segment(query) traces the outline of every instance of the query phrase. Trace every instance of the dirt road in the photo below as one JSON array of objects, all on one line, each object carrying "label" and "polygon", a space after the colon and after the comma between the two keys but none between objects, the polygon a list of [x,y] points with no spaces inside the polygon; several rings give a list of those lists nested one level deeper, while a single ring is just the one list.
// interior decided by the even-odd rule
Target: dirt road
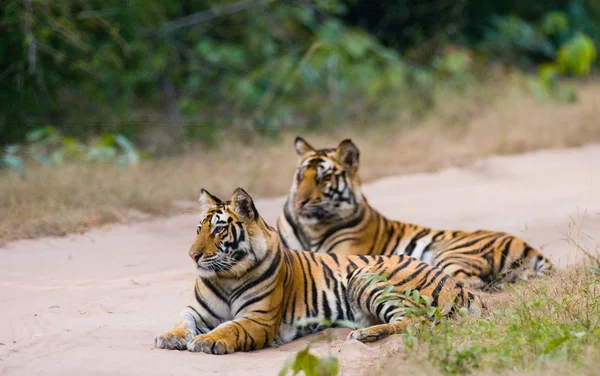
[{"label": "dirt road", "polygon": [[[216,356],[152,349],[155,335],[171,328],[192,292],[194,271],[187,256],[187,250],[195,234],[197,215],[181,215],[172,218],[91,231],[83,235],[14,242],[0,249],[0,375],[179,375],[183,374],[256,375],[275,375],[287,357],[304,346],[310,338],[272,349],[222,356]],[[485,228],[512,232],[540,248],[562,267],[576,261],[575,247],[567,242],[568,235],[590,250],[596,250],[596,240],[600,241],[600,144],[577,149],[539,152],[519,156],[495,157],[460,168],[448,169],[437,173],[387,178],[363,187],[371,204],[392,218],[431,226],[470,229]],[[375,359],[400,342],[393,338],[371,346],[336,339],[315,345],[315,352],[340,356],[343,375],[365,374],[364,359]],[[257,201],[258,209],[268,222],[273,223],[283,204],[283,198]],[[347,330],[328,331],[330,336],[344,338]]]}]

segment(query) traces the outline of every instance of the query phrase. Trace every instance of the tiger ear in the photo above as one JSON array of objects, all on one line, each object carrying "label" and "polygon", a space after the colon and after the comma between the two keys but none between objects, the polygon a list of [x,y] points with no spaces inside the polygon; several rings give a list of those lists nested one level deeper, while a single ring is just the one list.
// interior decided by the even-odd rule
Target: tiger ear
[{"label": "tiger ear", "polygon": [[303,156],[308,153],[313,151],[314,153],[315,149],[303,139],[300,137],[296,137],[295,141],[294,142],[295,149],[297,153],[299,156]]},{"label": "tiger ear", "polygon": [[257,210],[251,197],[245,190],[241,188],[237,188],[233,193],[231,201],[233,205],[234,212],[241,218],[245,220],[253,220],[257,219],[259,215]]},{"label": "tiger ear", "polygon": [[200,210],[202,214],[204,214],[210,210],[210,208],[215,206],[221,203],[222,201],[218,198],[210,193],[206,190],[205,189],[201,189],[200,197],[199,198],[200,206]]},{"label": "tiger ear", "polygon": [[339,160],[344,164],[345,168],[352,172],[356,172],[358,168],[359,164],[359,151],[355,144],[349,139],[344,139],[338,146],[336,150]]}]

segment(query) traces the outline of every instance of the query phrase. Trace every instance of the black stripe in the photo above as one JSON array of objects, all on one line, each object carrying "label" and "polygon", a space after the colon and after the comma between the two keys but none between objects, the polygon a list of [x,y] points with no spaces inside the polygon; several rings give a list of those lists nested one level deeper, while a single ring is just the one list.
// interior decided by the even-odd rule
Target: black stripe
[{"label": "black stripe", "polygon": [[322,291],[322,304],[324,315],[325,318],[329,320],[331,319],[332,315],[331,309],[327,298],[326,293],[325,291]]},{"label": "black stripe", "polygon": [[222,293],[211,283],[209,279],[205,279],[203,278],[201,279],[203,283],[217,298],[225,303],[229,303],[226,297],[222,295]]},{"label": "black stripe", "polygon": [[423,229],[413,237],[405,249],[404,253],[410,256],[411,256],[416,246],[417,241],[419,240],[428,234],[429,234],[430,230],[428,229]]},{"label": "black stripe", "polygon": [[395,286],[400,286],[405,284],[416,278],[420,273],[422,271],[426,268],[427,268],[431,267],[427,264],[423,263],[421,263],[421,265],[417,267],[414,271],[410,273],[410,275],[406,277],[398,283],[394,283]]},{"label": "black stripe", "polygon": [[259,277],[248,282],[236,288],[231,294],[231,301],[233,301],[239,297],[243,293],[251,289],[270,278],[275,274],[276,269],[280,266],[281,256],[281,252],[276,252],[276,253],[268,269]]},{"label": "black stripe", "polygon": [[346,237],[338,240],[332,244],[327,247],[326,253],[330,253],[334,252],[336,247],[340,244],[344,242],[357,241],[361,239],[358,237]]},{"label": "black stripe", "polygon": [[[308,240],[300,226],[297,226],[292,217],[288,208],[288,205],[293,205],[288,199],[288,204],[284,206],[284,216],[293,231],[294,235],[304,249],[305,250],[310,250],[310,245]],[[282,237],[284,236],[279,236]]]},{"label": "black stripe", "polygon": [[364,215],[365,209],[361,207],[356,217],[347,222],[342,223],[332,227],[325,232],[321,237],[320,243],[315,251],[318,252],[320,247],[322,246],[325,240],[334,234],[343,229],[348,228],[352,228],[358,225],[362,220]]},{"label": "black stripe", "polygon": [[200,295],[198,291],[198,286],[196,283],[195,289],[194,289],[196,301],[201,305],[204,310],[208,312],[211,316],[219,320],[220,321],[224,320],[214,312],[203,300]]},{"label": "black stripe", "polygon": [[350,298],[348,295],[346,287],[343,283],[340,283],[341,291],[342,296],[344,297],[343,302],[344,300],[345,315],[344,315],[348,320],[352,320],[354,319],[353,315],[352,310],[349,304]]},{"label": "black stripe", "polygon": [[273,292],[276,286],[272,286],[274,287],[270,289],[264,292],[264,293],[260,295],[245,301],[237,310],[234,315],[235,317],[241,311],[245,308],[252,304],[256,303],[262,300]]},{"label": "black stripe", "polygon": [[[454,246],[456,247],[448,248],[444,249],[444,252],[449,251],[451,251],[463,248],[467,248],[476,244],[481,241],[483,241],[491,235],[487,234],[483,236],[474,240],[469,241],[465,243]],[[465,240],[468,238],[460,238],[456,240]]]},{"label": "black stripe", "polygon": [[449,277],[448,275],[445,275],[438,283],[436,287],[432,293],[432,306],[438,306],[438,301],[441,290]]},{"label": "black stripe", "polygon": [[305,316],[310,317],[309,305],[308,298],[308,287],[307,276],[309,275],[302,262],[302,258],[298,252],[296,252],[296,256],[298,257],[298,261],[302,270],[302,274],[301,274],[303,281],[303,298],[305,309]]},{"label": "black stripe", "polygon": [[422,289],[424,289],[428,287],[435,282],[435,281],[441,274],[445,274],[445,273],[442,269],[438,270],[434,276],[430,279],[428,283],[423,286]]},{"label": "black stripe", "polygon": [[325,272],[325,279],[327,287],[327,289],[331,289],[331,283],[335,281],[335,277],[333,271],[328,267],[326,263],[322,261],[321,264]]},{"label": "black stripe", "polygon": [[[407,256],[406,257],[407,260],[403,263],[399,265],[389,274],[388,279],[390,282],[395,275],[396,274],[408,266],[414,259],[411,258]],[[402,260],[402,258],[400,258],[399,262],[403,261]]]},{"label": "black stripe", "polygon": [[[503,248],[501,254],[500,264],[497,270],[496,269],[496,273],[500,273],[504,270],[505,264],[509,254],[510,248],[514,239],[515,238],[510,238]],[[510,265],[508,265],[508,268],[510,268]]]},{"label": "black stripe", "polygon": [[376,219],[375,217],[376,223],[376,228],[374,234],[374,238],[368,251],[367,254],[371,255],[373,253],[377,240],[379,233],[379,229],[381,225],[381,220],[378,216]]},{"label": "black stripe", "polygon": [[[195,312],[198,316],[198,317],[209,331],[213,329],[214,329],[214,327],[206,322],[197,310],[193,307],[189,305],[186,307],[189,308]],[[205,332],[198,327],[198,323],[197,322],[195,323],[196,327],[196,329],[199,333],[203,333]],[[195,322],[196,321],[195,319],[194,317]]]}]

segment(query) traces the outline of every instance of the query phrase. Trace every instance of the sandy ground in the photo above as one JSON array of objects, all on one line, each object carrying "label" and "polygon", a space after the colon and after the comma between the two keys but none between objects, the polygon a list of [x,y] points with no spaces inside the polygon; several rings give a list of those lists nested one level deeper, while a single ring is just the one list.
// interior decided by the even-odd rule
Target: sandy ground
[{"label": "sandy ground", "polygon": [[[194,272],[187,255],[187,250],[195,234],[197,216],[188,214],[161,220],[94,230],[82,235],[13,242],[0,249],[0,375],[169,375],[173,374],[276,375],[286,358],[309,342],[315,335],[280,347],[248,353],[218,356],[152,349],[155,335],[171,328],[192,292]],[[567,242],[569,235],[591,250],[597,249],[595,239],[600,240],[600,144],[571,150],[545,151],[511,157],[494,157],[459,168],[447,169],[437,173],[386,178],[364,187],[370,202],[390,217],[437,227],[473,229],[482,228],[510,231],[537,246],[563,267],[577,261],[575,247]],[[371,374],[375,368],[365,368],[364,364],[377,364],[382,354],[401,344],[398,338],[391,338],[369,346],[353,341],[343,342],[347,329],[326,331],[330,341],[317,343],[312,350],[322,355],[332,354],[341,358],[343,375]],[[273,223],[283,204],[283,198],[256,201],[258,209],[268,222]],[[284,171],[283,178],[288,179],[289,171]]]}]

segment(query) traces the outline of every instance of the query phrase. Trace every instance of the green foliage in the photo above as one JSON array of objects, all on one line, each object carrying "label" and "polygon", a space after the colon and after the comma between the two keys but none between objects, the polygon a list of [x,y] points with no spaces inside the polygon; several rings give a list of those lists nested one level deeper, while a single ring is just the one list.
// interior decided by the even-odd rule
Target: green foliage
[{"label": "green foliage", "polygon": [[518,64],[525,66],[531,63],[530,56],[535,55],[548,59],[552,58],[556,52],[556,48],[549,38],[550,35],[546,33],[546,22],[542,22],[542,27],[529,23],[514,15],[507,16],[496,16],[491,19],[491,28],[485,33],[483,48],[489,53],[497,57],[510,64]]},{"label": "green foliage", "polygon": [[534,370],[546,365],[553,367],[552,363],[566,362],[575,367],[586,359],[586,348],[600,349],[600,292],[598,288],[597,265],[574,272],[570,279],[563,278],[552,284],[552,288],[527,285],[519,285],[513,293],[512,302],[502,309],[494,311],[482,317],[455,321],[443,317],[437,326],[417,324],[409,327],[403,334],[403,340],[407,350],[406,357],[412,359],[424,357],[448,375],[466,374],[478,369],[485,368],[497,371],[511,370],[516,371]]},{"label": "green foliage", "polygon": [[25,180],[25,167],[24,160],[29,159],[48,166],[69,162],[103,163],[112,162],[120,166],[132,166],[139,162],[140,154],[128,138],[121,134],[113,134],[107,133],[95,138],[88,144],[82,143],[72,137],[64,136],[55,127],[49,126],[35,128],[26,134],[26,142],[22,145],[15,145],[7,146],[0,160],[0,166],[4,165],[16,172]]},{"label": "green foliage", "polygon": [[[43,124],[56,124],[61,133],[79,139],[101,134],[121,134],[137,142],[140,132],[163,126],[175,141],[198,140],[214,145],[223,132],[254,133],[273,137],[286,128],[312,127],[357,118],[390,118],[400,109],[421,114],[434,105],[431,91],[447,82],[457,89],[474,74],[474,57],[497,60],[529,68],[558,59],[560,74],[589,74],[600,40],[600,7],[592,0],[552,0],[544,6],[532,0],[516,4],[494,0],[439,3],[435,0],[421,2],[384,0],[375,7],[353,0],[286,1],[234,1],[200,0],[191,2],[68,0],[58,2],[34,0],[8,0],[0,10],[0,23],[6,36],[0,45],[0,145],[21,143],[27,133]],[[478,55],[472,52],[483,41]],[[484,36],[475,30],[485,26]],[[452,44],[462,48],[445,49]],[[233,5],[241,10],[228,11]]]},{"label": "green foliage", "polygon": [[528,22],[514,15],[493,18],[493,27],[486,35],[486,41],[483,46],[484,50],[500,56],[505,62],[531,68],[542,62],[538,67],[538,78],[530,81],[530,88],[535,97],[542,99],[553,98],[568,102],[574,102],[577,98],[575,91],[572,87],[558,82],[561,75],[585,76],[590,74],[592,67],[596,60],[596,47],[593,40],[586,34],[580,30],[577,19],[581,19],[581,15],[577,16],[577,6],[572,4],[569,12],[553,11],[547,13],[536,23]]},{"label": "green foliage", "polygon": [[596,57],[596,47],[592,38],[582,29],[580,24],[584,17],[581,13],[581,6],[574,0],[567,11],[551,11],[545,14],[536,22],[528,22],[514,15],[492,17],[491,27],[487,32],[484,40],[483,49],[509,63],[515,63],[525,67],[535,66],[537,62],[549,62],[557,59],[560,73],[574,73],[580,75],[587,75]]},{"label": "green foliage", "polygon": [[338,374],[339,370],[339,361],[334,357],[319,357],[309,352],[309,345],[303,349],[292,355],[286,362],[280,371],[278,376],[286,376],[291,370],[294,375],[304,371],[305,376],[334,376]]},{"label": "green foliage", "polygon": [[577,33],[572,38],[562,45],[558,52],[557,64],[559,72],[566,74],[573,74],[577,76],[581,76],[588,75],[592,65],[596,59],[596,48],[591,38],[583,33]]},{"label": "green foliage", "polygon": [[409,342],[413,343],[412,348],[414,348],[414,342],[419,341],[426,342],[428,347],[427,356],[430,361],[446,374],[453,375],[468,374],[474,369],[479,369],[482,356],[482,350],[469,344],[456,344],[454,336],[452,334],[453,329],[450,322],[446,319],[442,319],[440,325],[434,328],[418,332],[414,330],[410,332],[412,337]]},{"label": "green foliage", "polygon": [[[441,319],[442,315],[439,307],[430,305],[432,302],[431,297],[421,294],[419,290],[407,287],[401,295],[396,292],[396,287],[388,281],[388,276],[374,273],[365,273],[361,277],[366,280],[368,284],[379,289],[380,293],[374,303],[376,304],[387,303],[403,308],[403,312],[391,318],[394,319],[399,319],[403,317],[419,317],[426,318],[433,321],[433,324]],[[406,300],[411,300],[413,304],[405,304]]]}]

